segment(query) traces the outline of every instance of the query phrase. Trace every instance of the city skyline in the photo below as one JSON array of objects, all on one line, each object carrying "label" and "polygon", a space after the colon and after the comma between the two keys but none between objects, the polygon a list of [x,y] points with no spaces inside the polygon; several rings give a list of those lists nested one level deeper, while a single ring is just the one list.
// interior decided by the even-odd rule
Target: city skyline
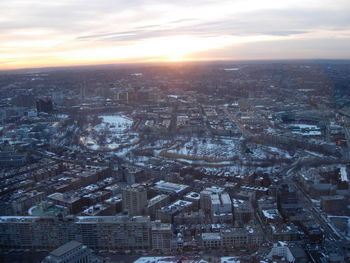
[{"label": "city skyline", "polygon": [[350,59],[349,49],[350,43],[350,4],[344,0],[328,1],[277,1],[273,0],[263,1],[204,1],[192,0],[185,3],[171,3],[163,1],[115,1],[107,0],[99,1],[63,0],[44,3],[38,0],[22,1],[18,0],[10,1],[6,0],[0,3],[1,16],[0,21],[0,69],[100,64],[113,63],[229,60],[292,59]]}]

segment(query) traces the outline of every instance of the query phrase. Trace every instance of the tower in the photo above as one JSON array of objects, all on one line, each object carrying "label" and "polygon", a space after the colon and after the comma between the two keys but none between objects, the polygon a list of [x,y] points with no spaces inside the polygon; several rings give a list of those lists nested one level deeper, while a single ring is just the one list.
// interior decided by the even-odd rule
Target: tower
[{"label": "tower", "polygon": [[122,200],[123,210],[128,213],[129,216],[133,216],[140,215],[144,214],[144,211],[147,206],[148,202],[147,201],[147,191],[145,187],[138,184],[133,184],[133,185],[125,187],[122,191]]}]

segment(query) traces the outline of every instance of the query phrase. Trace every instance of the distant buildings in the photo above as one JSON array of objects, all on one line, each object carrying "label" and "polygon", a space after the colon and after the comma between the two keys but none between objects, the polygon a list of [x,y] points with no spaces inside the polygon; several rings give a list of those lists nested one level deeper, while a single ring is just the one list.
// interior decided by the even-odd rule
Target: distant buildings
[{"label": "distant buildings", "polygon": [[38,99],[36,102],[36,108],[38,112],[52,112],[53,110],[53,104],[51,99],[45,98],[47,99]]},{"label": "distant buildings", "polygon": [[0,146],[0,168],[9,167],[17,167],[25,165],[27,161],[27,154],[25,153],[21,153],[15,150],[16,149],[12,146],[6,141],[1,145]]}]

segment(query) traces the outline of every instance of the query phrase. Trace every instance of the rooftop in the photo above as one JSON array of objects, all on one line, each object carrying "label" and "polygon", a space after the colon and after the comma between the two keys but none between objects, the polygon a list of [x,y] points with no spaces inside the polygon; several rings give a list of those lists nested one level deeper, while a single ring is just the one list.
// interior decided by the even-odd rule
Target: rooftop
[{"label": "rooftop", "polygon": [[157,182],[154,187],[157,190],[173,193],[179,193],[187,189],[190,186],[179,184],[164,181],[160,180],[162,181]]},{"label": "rooftop", "polygon": [[51,256],[60,257],[75,249],[79,248],[83,246],[82,244],[74,240],[67,243],[56,249],[50,253]]}]

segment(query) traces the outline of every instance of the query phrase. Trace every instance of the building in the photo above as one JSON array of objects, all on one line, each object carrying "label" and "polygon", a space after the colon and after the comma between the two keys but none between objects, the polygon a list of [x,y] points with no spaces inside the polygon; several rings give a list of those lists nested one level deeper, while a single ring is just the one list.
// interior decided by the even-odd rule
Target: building
[{"label": "building", "polygon": [[104,216],[111,215],[115,214],[113,210],[113,207],[107,204],[103,204],[99,203],[85,209],[82,213],[83,216]]},{"label": "building", "polygon": [[185,193],[189,188],[189,186],[187,185],[178,184],[164,181],[160,180],[162,181],[158,181],[153,188],[156,192],[171,195],[179,195]]},{"label": "building", "polygon": [[85,205],[84,200],[84,199],[79,196],[74,195],[66,193],[54,193],[48,196],[48,198],[49,200],[58,205],[63,206],[68,208],[70,213],[73,214],[79,213],[82,207]]},{"label": "building", "polygon": [[191,211],[193,207],[193,203],[188,201],[182,200],[177,200],[169,205],[165,206],[160,209],[157,210],[156,217],[159,220],[164,223],[173,223],[174,216],[178,215],[181,212]]},{"label": "building", "polygon": [[219,232],[209,233],[202,233],[201,237],[202,241],[202,245],[206,248],[222,248],[231,249],[243,247],[250,247],[259,246],[263,241],[263,234],[261,230],[256,228],[250,228],[248,227],[244,228],[238,227],[240,228],[233,228],[223,229]]},{"label": "building", "polygon": [[104,201],[104,203],[110,206],[112,210],[111,210],[113,214],[114,214],[118,213],[122,211],[122,199],[121,194],[116,195],[118,196],[114,196]]},{"label": "building", "polygon": [[14,152],[0,152],[0,167],[17,167],[25,165],[27,162],[27,154],[25,153],[20,153],[16,152],[12,151]]},{"label": "building", "polygon": [[276,258],[276,257],[280,258],[284,258],[287,262],[295,262],[296,259],[294,257],[288,246],[284,245],[282,245],[279,243],[274,245],[273,247],[267,256],[267,258],[272,259]]},{"label": "building", "polygon": [[36,108],[38,112],[52,112],[53,110],[53,104],[51,99],[40,99],[36,101]]},{"label": "building", "polygon": [[203,211],[208,215],[209,215],[214,223],[225,222],[229,222],[233,220],[232,209],[232,204],[231,199],[228,193],[224,192],[224,188],[214,187],[208,187],[200,193],[200,206]]},{"label": "building", "polygon": [[282,216],[287,217],[296,215],[300,213],[303,209],[304,208],[302,203],[300,202],[298,194],[296,190],[287,185],[282,185],[282,186],[279,190],[278,197],[278,201],[280,209]]},{"label": "building", "polygon": [[254,210],[250,201],[242,200],[238,199],[234,199],[232,200],[233,204],[233,212],[235,223],[235,224],[243,226],[245,224],[253,219],[254,219]]},{"label": "building", "polygon": [[198,211],[182,212],[177,215],[173,218],[175,226],[176,225],[202,225],[206,223],[210,223],[211,220],[207,220],[207,218],[202,210],[200,210]]},{"label": "building", "polygon": [[41,203],[37,205],[32,207],[28,210],[28,214],[31,216],[58,216],[60,215],[65,216],[69,214],[69,209],[66,207],[53,204],[55,203],[44,201],[41,202]]},{"label": "building", "polygon": [[258,229],[247,227],[243,227],[239,228],[235,228],[225,229],[221,230],[221,234],[222,238],[223,246],[227,248],[246,247],[252,247],[261,244],[263,239],[262,234],[262,232]]},{"label": "building", "polygon": [[264,209],[262,210],[261,211],[261,219],[266,223],[282,223],[283,221],[283,220],[278,210],[279,209]]},{"label": "building", "polygon": [[172,226],[170,223],[162,223],[159,221],[154,221],[156,222],[152,222],[151,230],[152,246],[153,251],[158,252],[170,252],[173,235]]},{"label": "building", "polygon": [[23,216],[4,216],[0,218],[0,248],[38,248],[53,249],[66,243],[73,239],[93,249],[119,249],[123,250],[138,249],[151,249],[151,223],[148,216],[138,216],[134,217],[122,216],[81,216],[51,217]]},{"label": "building", "polygon": [[17,198],[12,201],[11,206],[12,204],[12,209],[14,214],[21,215],[26,214],[29,208],[35,205],[40,202],[45,198],[45,194],[44,192],[40,192],[36,190],[34,190],[27,192],[23,193]]},{"label": "building", "polygon": [[192,202],[196,208],[199,208],[200,204],[200,194],[196,192],[191,192],[189,193],[184,196],[184,200]]},{"label": "building", "polygon": [[155,219],[157,210],[169,204],[170,203],[170,199],[168,195],[162,194],[161,194],[152,198],[148,201],[147,212],[150,216],[152,220]]},{"label": "building", "polygon": [[44,263],[97,263],[101,262],[102,263],[102,260],[93,255],[92,250],[88,248],[82,244],[76,241],[71,241],[54,250],[41,262]]},{"label": "building", "polygon": [[275,243],[266,257],[268,259],[272,261],[270,262],[298,262],[303,263],[310,262],[304,250],[299,246],[294,244],[292,245],[289,244],[284,242],[277,242],[279,243]]},{"label": "building", "polygon": [[203,247],[212,249],[213,248],[221,248],[222,246],[222,238],[220,234],[221,233],[202,233],[201,235],[202,243]]},{"label": "building", "polygon": [[297,227],[292,224],[272,224],[272,223],[268,226],[270,226],[270,234],[271,240],[276,241],[292,241],[299,240],[300,238],[300,232]]},{"label": "building", "polygon": [[148,203],[147,200],[147,191],[145,187],[138,184],[136,184],[129,186],[125,187],[122,191],[122,200],[123,210],[128,213],[129,217],[130,216],[142,215],[145,214]]},{"label": "building", "polygon": [[342,195],[333,195],[331,196],[322,196],[321,199],[321,208],[324,212],[329,213],[336,213],[340,211],[343,211],[346,203],[345,202],[345,197]]}]

